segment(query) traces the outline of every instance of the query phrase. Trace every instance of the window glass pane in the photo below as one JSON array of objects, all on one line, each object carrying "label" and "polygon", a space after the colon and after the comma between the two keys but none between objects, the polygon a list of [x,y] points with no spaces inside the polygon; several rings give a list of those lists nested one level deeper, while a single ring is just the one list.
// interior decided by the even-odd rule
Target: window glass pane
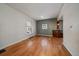
[{"label": "window glass pane", "polygon": [[26,26],[31,26],[31,22],[30,21],[26,21]]},{"label": "window glass pane", "polygon": [[42,24],[42,29],[47,29],[47,24]]}]

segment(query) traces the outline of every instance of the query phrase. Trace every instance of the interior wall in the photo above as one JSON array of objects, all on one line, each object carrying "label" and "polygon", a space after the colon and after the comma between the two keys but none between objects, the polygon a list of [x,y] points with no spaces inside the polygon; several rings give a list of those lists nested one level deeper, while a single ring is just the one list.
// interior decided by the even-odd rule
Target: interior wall
[{"label": "interior wall", "polygon": [[63,31],[63,20],[61,20],[60,23],[59,27],[61,31],[62,29]]},{"label": "interior wall", "polygon": [[60,19],[62,15],[63,17],[63,24],[64,36],[64,40],[63,38],[64,42],[65,43],[63,43],[66,48],[68,49],[71,54],[76,56],[79,55],[79,4],[75,3],[77,4],[74,3],[70,4],[64,4],[63,8],[59,16]]},{"label": "interior wall", "polygon": [[[36,34],[36,24],[35,20],[32,19],[27,16],[12,8],[4,4],[0,4],[0,49],[4,48],[10,45],[23,40],[26,38],[26,39]],[[26,31],[24,30],[26,30],[25,25],[26,21],[30,21],[32,23],[33,31],[31,35],[26,35]]]},{"label": "interior wall", "polygon": [[[36,27],[37,31],[37,34],[44,35],[52,35],[52,30],[56,30],[56,25],[57,19],[56,18],[52,18],[52,19],[40,20],[36,21],[37,29]],[[47,24],[47,29],[42,29],[42,24]]]}]

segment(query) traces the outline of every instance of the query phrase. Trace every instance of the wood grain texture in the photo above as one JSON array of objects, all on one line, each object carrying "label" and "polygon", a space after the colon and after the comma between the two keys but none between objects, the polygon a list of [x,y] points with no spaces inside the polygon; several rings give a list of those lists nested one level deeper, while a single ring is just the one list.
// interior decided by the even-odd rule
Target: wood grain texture
[{"label": "wood grain texture", "polygon": [[70,56],[71,55],[63,45],[63,39],[61,38],[50,37],[42,36],[36,36],[31,38],[30,38],[18,43],[13,45],[6,48],[5,47],[6,51],[6,52],[0,54],[2,56]]}]

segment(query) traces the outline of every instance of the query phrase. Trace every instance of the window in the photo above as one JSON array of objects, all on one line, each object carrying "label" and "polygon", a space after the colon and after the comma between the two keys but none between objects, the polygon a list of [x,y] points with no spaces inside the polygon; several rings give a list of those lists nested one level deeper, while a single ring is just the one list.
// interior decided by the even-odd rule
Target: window
[{"label": "window", "polygon": [[26,26],[25,24],[26,29],[25,27],[26,31],[25,29],[27,35],[32,34],[32,25],[30,21],[26,21]]},{"label": "window", "polygon": [[42,24],[42,29],[47,29],[47,24]]}]

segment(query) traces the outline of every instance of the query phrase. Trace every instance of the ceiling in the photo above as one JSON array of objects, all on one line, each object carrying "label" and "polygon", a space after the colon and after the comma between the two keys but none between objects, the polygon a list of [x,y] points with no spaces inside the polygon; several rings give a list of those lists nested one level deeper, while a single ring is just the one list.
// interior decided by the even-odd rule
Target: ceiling
[{"label": "ceiling", "polygon": [[61,3],[8,3],[10,4],[6,4],[14,8],[23,13],[32,18],[36,20],[39,20],[51,18],[56,18],[59,14],[63,4]]}]

